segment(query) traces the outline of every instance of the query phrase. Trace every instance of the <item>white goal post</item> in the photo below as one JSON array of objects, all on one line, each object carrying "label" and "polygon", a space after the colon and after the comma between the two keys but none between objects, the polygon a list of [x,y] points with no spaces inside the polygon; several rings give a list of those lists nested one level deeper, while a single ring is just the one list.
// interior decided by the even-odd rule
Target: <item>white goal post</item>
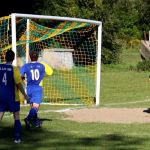
[{"label": "white goal post", "polygon": [[[35,23],[38,19],[41,20],[52,20],[53,25],[54,23],[58,21],[62,23],[65,22],[76,22],[76,23],[73,27],[72,23],[69,27],[68,23],[63,26],[66,28],[59,30],[59,34],[54,35],[56,36],[55,41],[54,47],[50,45],[49,48],[45,47],[42,49],[49,49],[50,52],[52,48],[53,49],[57,50],[50,55],[54,57],[56,54],[60,56],[62,61],[62,58],[62,57],[66,57],[67,54],[68,60],[71,60],[68,58],[72,57],[80,62],[80,66],[78,63],[74,68],[80,72],[80,74],[88,75],[87,74],[91,75],[93,73],[91,73],[94,67],[96,68],[95,71],[95,88],[94,86],[95,92],[95,105],[98,106],[100,105],[100,90],[101,68],[101,55],[102,27],[102,23],[101,21],[97,21],[85,19],[67,17],[51,16],[41,15],[31,14],[27,14],[13,13],[9,16],[11,16],[11,21],[12,43],[12,49],[16,54],[17,57],[18,50],[17,45],[19,45],[17,42],[18,39],[17,34],[17,22],[19,18],[26,18],[26,28],[27,26],[26,33],[26,63],[28,60],[29,46],[31,42],[30,37],[30,32],[29,28],[30,24],[30,20],[36,20]],[[75,75],[75,78],[73,80],[66,77],[69,73],[67,71],[67,74],[64,70],[61,72],[65,72],[65,76],[64,74],[63,77],[64,80],[68,80],[66,84],[67,85],[63,85],[62,89],[65,88],[67,89],[69,85],[72,89],[75,85],[70,85],[68,84],[73,84],[80,83],[84,79],[83,75],[79,80],[81,81],[77,81],[77,76],[79,75]],[[60,32],[65,34],[64,30],[69,31],[77,29],[77,33],[79,29],[83,28],[83,24],[80,23],[84,23],[84,27],[86,26],[86,30],[84,29],[84,32],[85,36],[84,35],[83,37],[83,32],[80,36],[79,33],[78,34],[81,39],[81,41],[74,37],[76,34],[71,35],[70,33],[65,35],[59,39],[58,38],[59,35],[60,35],[61,36]],[[83,45],[84,42],[87,47],[92,47],[92,50],[87,50],[82,53],[78,51],[80,53],[74,52],[76,53],[72,55],[74,56],[68,56],[75,50],[77,46],[71,46],[71,42],[77,43],[77,45]],[[89,84],[85,85],[81,86],[82,88],[78,90],[77,89],[73,89],[71,90],[75,93],[73,94],[79,95],[80,92],[82,93],[84,98],[83,99],[87,98],[86,97],[85,95],[86,91],[82,91],[80,90],[85,90],[85,87],[88,85],[89,87],[92,82],[91,78],[94,78],[92,77],[87,77],[86,81],[82,84],[86,84],[86,82],[90,82]],[[70,46],[68,48],[66,43],[64,47],[63,47],[61,43],[61,48],[57,48],[56,45],[57,45],[69,35],[72,36],[67,39],[72,40],[68,45]],[[52,37],[56,32],[58,33],[58,31],[57,31],[52,30],[55,32],[49,31],[51,30],[48,31],[53,33],[47,35],[47,39],[45,38],[44,40],[45,35],[42,36],[40,41],[36,39],[32,42],[34,43],[38,42],[42,42],[45,40]],[[94,27],[92,26],[96,26],[96,31],[91,31],[93,30],[89,28],[91,24],[93,29]],[[48,29],[49,28],[38,25],[43,30],[48,30]],[[73,78],[74,77],[73,73],[75,72],[72,68],[71,73],[71,78]],[[91,37],[91,34],[95,34],[96,37],[96,41],[94,41],[95,37]],[[83,60],[88,61],[86,60],[90,59],[90,62],[83,63]],[[15,58],[14,65],[17,65],[17,58]],[[63,95],[69,91],[65,90],[62,94]],[[51,42],[47,41],[46,46]],[[61,92],[57,90],[57,93],[61,94]],[[63,48],[64,53],[60,52]],[[57,87],[61,89],[59,84]],[[92,33],[87,33],[87,30]],[[87,40],[83,42],[84,38]],[[62,26],[60,24],[56,26]],[[77,23],[79,28],[78,30],[77,26]],[[94,43],[93,45],[92,42],[93,39]],[[93,87],[90,87],[89,92],[90,90]],[[85,48],[86,50],[85,46],[81,46]],[[56,71],[57,73],[57,69],[55,67]],[[66,58],[63,60],[63,61],[67,59]],[[90,37],[86,37],[86,36],[90,36]],[[68,53],[64,52],[68,51]],[[55,78],[52,80],[56,80]],[[64,83],[64,81],[60,82]],[[47,89],[50,90],[51,88]],[[73,41],[76,40],[75,42]],[[82,49],[84,48],[79,48]],[[81,61],[82,58],[82,63]],[[91,68],[92,65],[92,70]]]}]

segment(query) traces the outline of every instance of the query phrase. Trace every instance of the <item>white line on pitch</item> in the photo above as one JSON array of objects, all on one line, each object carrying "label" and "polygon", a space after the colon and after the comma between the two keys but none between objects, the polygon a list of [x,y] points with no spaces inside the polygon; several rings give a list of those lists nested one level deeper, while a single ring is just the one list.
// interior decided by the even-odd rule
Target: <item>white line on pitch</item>
[{"label": "white line on pitch", "polygon": [[138,101],[129,102],[119,103],[113,103],[107,104],[103,104],[103,106],[107,106],[120,105],[129,104],[133,104],[145,102],[149,102],[150,100],[150,99],[146,99],[148,100]]}]

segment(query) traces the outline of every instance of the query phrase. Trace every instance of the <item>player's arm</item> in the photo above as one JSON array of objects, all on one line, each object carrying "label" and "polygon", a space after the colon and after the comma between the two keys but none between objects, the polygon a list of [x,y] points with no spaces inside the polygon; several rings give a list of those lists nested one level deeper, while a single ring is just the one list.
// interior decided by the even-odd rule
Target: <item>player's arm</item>
[{"label": "player's arm", "polygon": [[26,100],[28,101],[29,99],[24,90],[22,83],[19,83],[16,85],[17,87],[21,92]]},{"label": "player's arm", "polygon": [[[45,71],[45,75],[49,75],[49,76],[53,74],[53,70],[49,65],[44,62],[39,62],[44,65]],[[41,86],[43,86],[43,80],[41,80],[40,85]]]},{"label": "player's arm", "polygon": [[25,65],[20,68],[20,72],[22,80],[25,80]]}]

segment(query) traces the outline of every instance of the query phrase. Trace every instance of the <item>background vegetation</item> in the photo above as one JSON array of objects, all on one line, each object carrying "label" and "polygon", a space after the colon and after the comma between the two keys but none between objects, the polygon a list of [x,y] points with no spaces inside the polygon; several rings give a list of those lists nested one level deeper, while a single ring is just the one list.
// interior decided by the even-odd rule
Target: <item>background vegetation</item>
[{"label": "background vegetation", "polygon": [[119,63],[120,61],[120,56],[122,52],[122,46],[126,43],[130,46],[137,45],[143,37],[143,31],[149,32],[150,21],[149,23],[150,17],[149,11],[150,7],[150,1],[148,0],[89,0],[60,0],[52,0],[54,1],[48,0],[33,0],[35,1],[33,7],[33,9],[34,13],[48,15],[73,17],[90,19],[102,21],[103,26],[102,57],[102,62],[105,64]]}]

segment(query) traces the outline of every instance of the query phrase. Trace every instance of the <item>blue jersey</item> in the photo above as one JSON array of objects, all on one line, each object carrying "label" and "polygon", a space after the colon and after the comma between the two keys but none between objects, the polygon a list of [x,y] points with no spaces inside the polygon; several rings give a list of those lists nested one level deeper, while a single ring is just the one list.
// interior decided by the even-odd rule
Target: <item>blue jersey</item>
[{"label": "blue jersey", "polygon": [[45,68],[43,64],[36,62],[32,62],[27,64],[26,64],[22,66],[20,70],[21,76],[23,76],[25,77],[26,74],[27,80],[27,86],[32,86],[39,85],[45,74]]},{"label": "blue jersey", "polygon": [[15,85],[14,74],[13,67],[10,65],[4,64],[0,64],[0,101],[15,101]]}]

